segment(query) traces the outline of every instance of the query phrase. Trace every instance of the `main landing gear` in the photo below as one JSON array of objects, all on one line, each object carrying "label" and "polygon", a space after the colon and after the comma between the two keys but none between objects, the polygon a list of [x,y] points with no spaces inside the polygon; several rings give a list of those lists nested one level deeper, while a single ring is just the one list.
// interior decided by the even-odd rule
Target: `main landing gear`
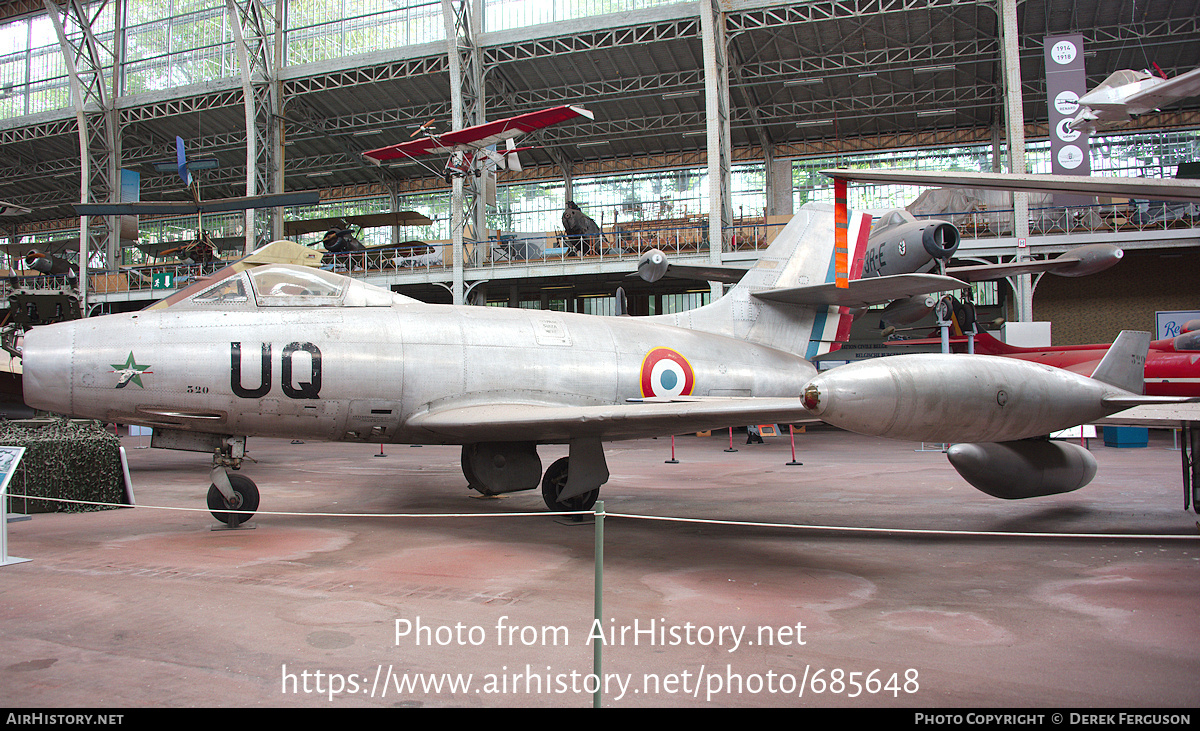
[{"label": "main landing gear", "polygon": [[569,471],[569,457],[564,457],[554,461],[547,470],[541,482],[541,489],[544,502],[551,511],[561,512],[590,510],[595,504],[599,495],[599,488],[565,499],[561,497],[568,483]]},{"label": "main landing gear", "polygon": [[610,478],[600,439],[571,440],[569,456],[558,459],[542,474],[541,461],[534,442],[488,442],[464,445],[462,449],[462,469],[470,488],[489,496],[538,488],[540,482],[544,503],[553,512],[565,512],[590,510],[599,496],[599,489]]}]

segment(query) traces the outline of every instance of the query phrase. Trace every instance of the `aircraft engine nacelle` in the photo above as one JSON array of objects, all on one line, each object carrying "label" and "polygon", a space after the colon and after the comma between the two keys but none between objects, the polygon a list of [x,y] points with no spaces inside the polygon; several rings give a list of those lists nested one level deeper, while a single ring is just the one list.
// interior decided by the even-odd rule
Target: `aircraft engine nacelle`
[{"label": "aircraft engine nacelle", "polygon": [[1076,444],[1042,440],[1028,440],[996,443],[964,443],[951,445],[946,454],[951,464],[965,480],[980,491],[1001,499],[1022,499],[1071,492],[1088,484],[1097,473],[1097,461],[1088,450]]},{"label": "aircraft engine nacelle", "polygon": [[922,243],[925,250],[933,259],[949,260],[957,250],[961,239],[958,229],[954,225],[947,222],[932,222],[922,230]]},{"label": "aircraft engine nacelle", "polygon": [[668,268],[668,259],[664,252],[656,248],[648,251],[642,255],[637,264],[637,272],[642,279],[648,282],[656,282],[664,276]]},{"label": "aircraft engine nacelle", "polygon": [[1112,266],[1122,258],[1124,253],[1121,248],[1110,244],[1093,244],[1078,247],[1068,252],[1071,257],[1078,259],[1078,262],[1068,267],[1051,270],[1051,273],[1059,276],[1074,277],[1087,276],[1104,270]]},{"label": "aircraft engine nacelle", "polygon": [[948,221],[932,220],[925,222],[910,221],[901,225],[889,227],[868,239],[863,258],[863,278],[913,273],[927,269],[932,261],[940,260],[948,261],[957,250],[961,239],[958,229]]},{"label": "aircraft engine nacelle", "polygon": [[25,262],[29,268],[42,274],[61,276],[75,276],[75,267],[70,262],[52,255],[46,254],[33,250],[26,255]]},{"label": "aircraft engine nacelle", "polygon": [[919,442],[1000,442],[1037,437],[1109,415],[1121,408],[1103,403],[1105,395],[1126,393],[1096,380],[1061,369],[1015,359],[996,356],[940,354],[925,353],[894,356],[847,364],[816,375],[802,390],[802,405],[824,422],[856,433]]},{"label": "aircraft engine nacelle", "polygon": [[940,299],[934,295],[920,295],[892,301],[880,314],[881,322],[886,326],[899,328],[907,326],[919,321],[933,311]]},{"label": "aircraft engine nacelle", "polygon": [[30,257],[26,259],[27,266],[35,271],[45,274],[51,274],[52,270],[53,264],[49,257],[39,256],[41,257]]},{"label": "aircraft engine nacelle", "polygon": [[349,229],[335,229],[326,232],[322,242],[327,252],[336,253],[359,252],[365,251],[365,246],[353,235],[353,231]]}]

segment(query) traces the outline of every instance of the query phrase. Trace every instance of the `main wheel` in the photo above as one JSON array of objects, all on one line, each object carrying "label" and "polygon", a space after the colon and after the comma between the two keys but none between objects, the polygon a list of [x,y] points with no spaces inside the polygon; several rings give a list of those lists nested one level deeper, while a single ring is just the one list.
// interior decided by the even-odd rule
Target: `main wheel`
[{"label": "main wheel", "polygon": [[[228,501],[215,484],[210,486],[207,496],[208,507],[216,519],[224,523],[229,524],[236,520],[236,524],[242,524],[250,519],[259,506],[260,497],[258,489],[254,482],[243,475],[229,474],[228,478],[235,494],[234,502]],[[236,513],[218,511],[234,511],[240,511]]]},{"label": "main wheel", "polygon": [[547,469],[542,481],[542,493],[544,501],[548,508],[553,511],[572,511],[589,510],[594,506],[599,494],[599,488],[565,500],[560,499],[560,495],[565,488],[568,480],[569,468],[569,457],[564,457],[557,460]]}]

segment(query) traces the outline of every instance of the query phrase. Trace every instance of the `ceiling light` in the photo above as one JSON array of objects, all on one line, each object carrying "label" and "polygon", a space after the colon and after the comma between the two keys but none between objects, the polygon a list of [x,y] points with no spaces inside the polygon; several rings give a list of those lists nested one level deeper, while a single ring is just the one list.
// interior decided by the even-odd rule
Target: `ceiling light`
[{"label": "ceiling light", "polygon": [[803,79],[795,79],[784,82],[784,86],[797,86],[814,85],[824,83],[824,79],[818,78],[805,78]]},{"label": "ceiling light", "polygon": [[876,72],[866,72],[857,74],[858,78],[865,78],[874,77],[879,74]]},{"label": "ceiling light", "polygon": [[370,129],[366,130],[354,131],[351,135],[356,137],[372,135],[382,134],[384,130],[380,129]]},{"label": "ceiling light", "polygon": [[797,122],[795,126],[799,127],[818,126],[828,125],[833,123],[833,119],[819,119],[817,120],[808,120]]},{"label": "ceiling light", "polygon": [[670,99],[694,97],[700,95],[700,91],[682,91],[680,92],[675,92],[667,93],[662,95],[662,99]]},{"label": "ceiling light", "polygon": [[931,66],[919,67],[913,69],[914,73],[931,73],[952,70],[956,67],[952,64],[942,64],[940,65],[935,65]]},{"label": "ceiling light", "polygon": [[951,109],[940,109],[936,110],[924,110],[918,111],[916,116],[921,117],[930,117],[946,115],[955,113],[955,110]]}]

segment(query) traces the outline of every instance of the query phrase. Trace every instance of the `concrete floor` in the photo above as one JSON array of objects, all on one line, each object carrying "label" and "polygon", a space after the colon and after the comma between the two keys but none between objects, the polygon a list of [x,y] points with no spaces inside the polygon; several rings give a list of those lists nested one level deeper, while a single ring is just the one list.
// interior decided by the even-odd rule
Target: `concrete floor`
[{"label": "concrete floor", "polygon": [[[752,446],[739,434],[729,454],[727,436],[677,438],[678,465],[668,465],[670,439],[610,444],[603,607],[605,706],[1086,707],[1194,708],[1200,704],[1200,545],[1196,515],[1183,511],[1179,456],[1168,432],[1154,432],[1148,449],[1116,449],[1090,443],[1101,469],[1093,485],[1073,494],[1013,503],[991,498],[964,484],[940,453],[916,451],[916,446],[819,429],[796,437],[801,466],[791,466],[787,437]],[[45,515],[9,525],[9,553],[32,561],[0,568],[0,705],[43,710],[68,707],[306,706],[311,707],[464,706],[589,707],[594,526],[564,524],[542,513],[541,496],[532,491],[492,500],[472,499],[461,475],[457,447],[375,447],[252,439],[248,474],[263,490],[262,510],[251,530],[219,531],[206,511],[148,509]],[[203,509],[209,463],[206,455],[136,448],[145,438],[124,438],[139,504]],[[791,524],[805,528],[644,520],[624,515]],[[933,533],[840,531],[810,526],[929,530]],[[465,513],[480,517],[377,517],[396,513]],[[544,466],[566,448],[542,447]],[[460,676],[468,689],[445,684]]]}]

